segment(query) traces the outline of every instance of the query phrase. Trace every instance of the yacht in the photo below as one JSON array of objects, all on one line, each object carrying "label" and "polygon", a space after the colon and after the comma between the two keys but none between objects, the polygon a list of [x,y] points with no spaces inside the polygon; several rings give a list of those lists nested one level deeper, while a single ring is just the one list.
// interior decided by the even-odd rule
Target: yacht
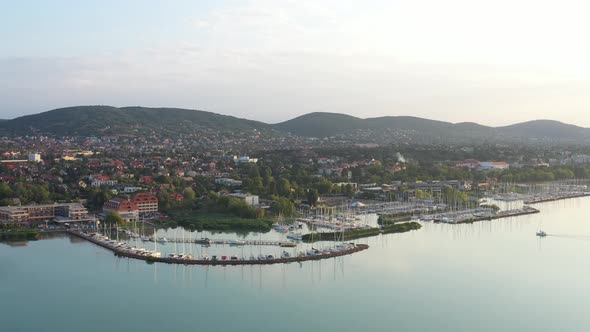
[{"label": "yacht", "polygon": [[294,240],[301,241],[303,237],[303,235],[299,233],[291,232],[290,231],[287,235],[287,238]]}]

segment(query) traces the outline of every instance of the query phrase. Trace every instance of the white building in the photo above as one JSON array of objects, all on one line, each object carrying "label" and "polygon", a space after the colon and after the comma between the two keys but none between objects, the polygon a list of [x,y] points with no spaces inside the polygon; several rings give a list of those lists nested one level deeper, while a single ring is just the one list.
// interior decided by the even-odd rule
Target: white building
[{"label": "white building", "polygon": [[32,153],[28,155],[28,160],[34,162],[40,162],[42,161],[41,156],[40,154],[36,153]]},{"label": "white building", "polygon": [[256,158],[250,158],[249,156],[245,156],[237,157],[239,156],[234,156],[233,159],[236,164],[243,163],[257,163],[258,159]]},{"label": "white building", "polygon": [[122,192],[125,193],[133,193],[138,191],[142,191],[145,189],[141,187],[132,187],[125,186],[127,187],[124,187]]},{"label": "white building", "polygon": [[255,195],[239,193],[233,193],[228,195],[228,196],[238,198],[243,200],[249,205],[254,206],[258,206],[259,204],[259,196]]},{"label": "white building", "polygon": [[242,181],[236,180],[229,178],[216,178],[215,181],[216,184],[220,184],[225,186],[234,187],[238,187],[242,185]]}]

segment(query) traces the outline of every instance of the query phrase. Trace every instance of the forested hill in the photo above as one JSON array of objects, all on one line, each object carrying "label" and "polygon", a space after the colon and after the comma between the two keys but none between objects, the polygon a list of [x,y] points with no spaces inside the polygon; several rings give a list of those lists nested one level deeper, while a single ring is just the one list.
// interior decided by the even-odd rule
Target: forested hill
[{"label": "forested hill", "polygon": [[172,135],[176,133],[190,132],[205,128],[220,131],[230,131],[234,130],[243,131],[252,130],[269,131],[273,130],[271,126],[265,123],[202,111],[172,108],[123,107],[119,108],[108,106],[80,106],[59,109],[0,122],[0,130],[17,134],[40,133],[58,135],[87,136],[117,134],[145,134],[154,133]]},{"label": "forested hill", "polygon": [[473,139],[481,141],[490,140],[500,140],[519,141],[523,140],[544,141],[564,141],[581,143],[590,140],[590,129],[548,120],[538,120],[501,127],[493,127],[485,126],[474,123],[452,123],[407,116],[392,116],[362,119],[348,115],[331,113],[309,113],[293,119],[273,125],[279,130],[289,132],[296,135],[316,137],[324,137],[346,135],[351,135],[355,132],[384,139],[393,136],[417,139],[422,138],[432,140],[464,140]]},{"label": "forested hill", "polygon": [[503,141],[508,142],[551,142],[590,143],[590,129],[548,120],[538,120],[501,127],[491,127],[473,123],[452,123],[407,116],[390,116],[364,119],[348,115],[335,113],[310,113],[275,125],[203,111],[173,108],[118,107],[106,106],[79,106],[59,109],[4,121],[0,120],[0,134],[45,134],[59,136],[96,136],[120,134],[173,136],[178,134],[198,132],[205,134],[207,130],[231,134],[258,131],[282,135],[290,133],[297,136],[321,138],[334,136],[360,143],[372,142],[385,144],[395,142],[418,143]]}]

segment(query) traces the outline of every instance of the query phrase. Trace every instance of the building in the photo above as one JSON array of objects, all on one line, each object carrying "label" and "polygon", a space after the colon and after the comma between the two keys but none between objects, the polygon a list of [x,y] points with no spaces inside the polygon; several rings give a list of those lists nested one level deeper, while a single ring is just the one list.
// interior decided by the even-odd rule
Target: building
[{"label": "building", "polygon": [[145,192],[141,192],[136,194],[131,198],[131,202],[137,206],[140,216],[144,217],[150,214],[154,214],[158,212],[158,201],[157,197],[149,193]]},{"label": "building", "polygon": [[122,192],[127,194],[136,192],[144,190],[144,188],[140,187],[128,186],[124,186]]},{"label": "building", "polygon": [[227,196],[237,198],[243,200],[249,205],[254,206],[258,206],[259,204],[259,196],[255,195],[240,193],[232,193]]},{"label": "building", "polygon": [[480,162],[479,165],[478,169],[483,170],[497,169],[501,170],[505,169],[509,169],[509,164],[506,162]]},{"label": "building", "polygon": [[20,223],[18,224],[51,221],[53,221],[58,218],[62,221],[89,221],[87,209],[78,203],[68,203],[56,204],[45,204],[18,206],[8,206],[0,207],[0,222],[5,223]]},{"label": "building", "polygon": [[456,164],[456,167],[461,167],[459,168],[466,167],[470,169],[474,169],[480,167],[480,163],[478,160],[472,159],[468,159]]},{"label": "building", "polygon": [[105,217],[107,213],[112,211],[118,214],[127,222],[134,222],[139,220],[139,209],[132,201],[121,198],[114,198],[104,203],[103,208],[103,214]]},{"label": "building", "polygon": [[117,180],[113,180],[108,177],[109,176],[102,175],[98,174],[100,175],[93,175],[91,178],[91,186],[97,188],[97,187],[106,186],[113,186],[117,184]]},{"label": "building", "polygon": [[28,160],[32,162],[40,162],[42,161],[41,156],[40,154],[36,153],[32,153],[28,155]]},{"label": "building", "polygon": [[251,158],[248,156],[243,156],[239,157],[234,155],[233,160],[236,164],[245,163],[257,163],[258,159],[256,158]]},{"label": "building", "polygon": [[230,187],[239,187],[242,185],[242,181],[236,180],[229,178],[216,178],[215,181],[216,184],[218,184]]}]

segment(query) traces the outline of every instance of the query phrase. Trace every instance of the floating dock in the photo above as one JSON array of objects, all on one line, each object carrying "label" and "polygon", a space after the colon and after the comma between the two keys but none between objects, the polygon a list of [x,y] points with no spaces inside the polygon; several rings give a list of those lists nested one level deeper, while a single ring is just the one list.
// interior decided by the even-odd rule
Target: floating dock
[{"label": "floating dock", "polygon": [[252,259],[224,260],[198,259],[189,259],[166,257],[157,257],[141,255],[121,249],[82,233],[81,231],[73,230],[68,230],[67,233],[84,239],[113,252],[117,256],[137,259],[149,262],[158,262],[172,264],[195,265],[261,265],[280,264],[318,260],[348,255],[368,249],[370,246],[363,244],[355,244],[346,249],[337,251],[323,252],[313,255],[306,255],[283,258],[262,259],[250,260]]}]

